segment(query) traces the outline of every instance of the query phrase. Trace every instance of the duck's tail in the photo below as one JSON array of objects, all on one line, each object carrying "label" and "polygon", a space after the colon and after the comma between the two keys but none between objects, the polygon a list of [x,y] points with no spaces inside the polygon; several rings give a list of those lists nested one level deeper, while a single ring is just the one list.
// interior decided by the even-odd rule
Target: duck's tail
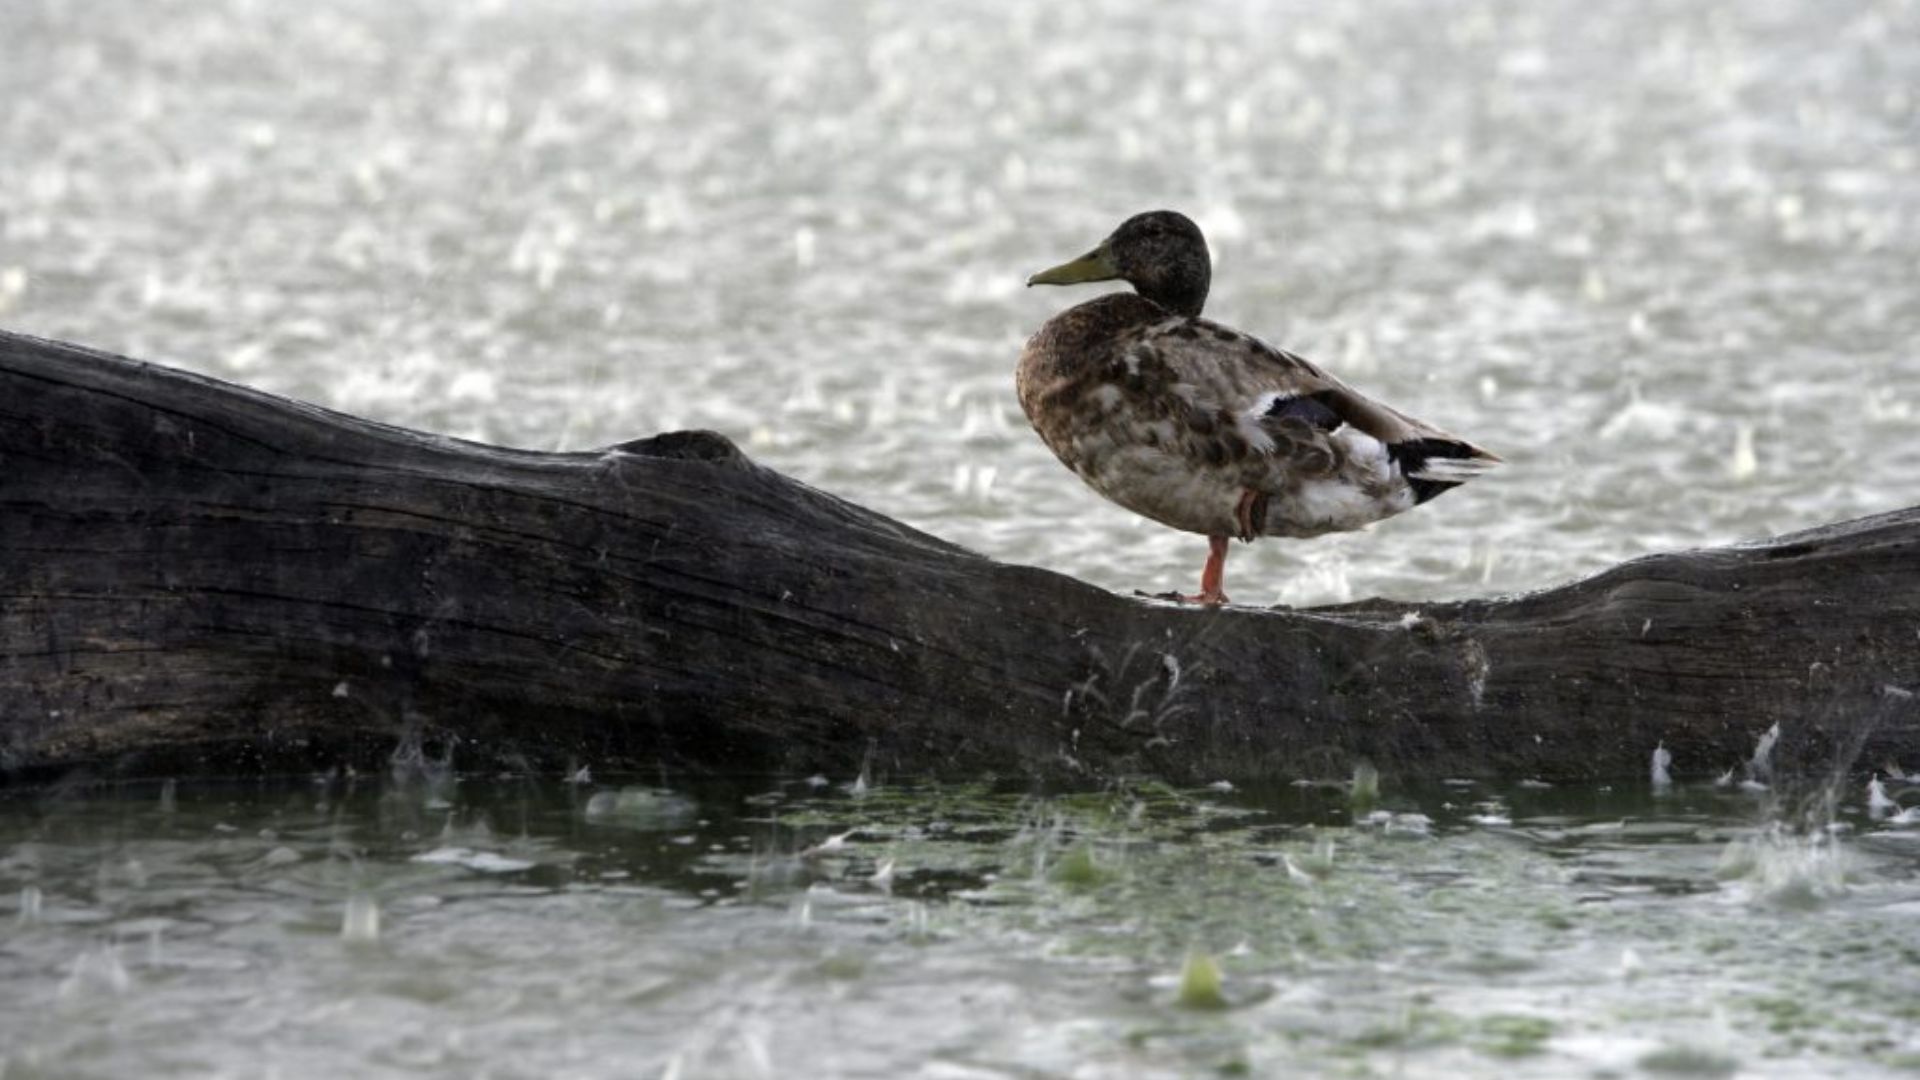
[{"label": "duck's tail", "polygon": [[1502,459],[1488,451],[1461,440],[1445,437],[1421,437],[1388,444],[1389,458],[1398,464],[1414,493],[1416,505],[1426,502],[1443,492],[1481,475],[1502,463]]}]

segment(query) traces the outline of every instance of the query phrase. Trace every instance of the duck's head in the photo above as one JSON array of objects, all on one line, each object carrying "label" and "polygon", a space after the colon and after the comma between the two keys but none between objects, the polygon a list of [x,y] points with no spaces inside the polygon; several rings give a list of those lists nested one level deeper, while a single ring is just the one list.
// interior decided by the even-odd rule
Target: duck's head
[{"label": "duck's head", "polygon": [[1142,296],[1174,312],[1191,316],[1199,316],[1209,291],[1211,271],[1210,256],[1199,226],[1178,212],[1163,210],[1138,214],[1126,220],[1094,250],[1070,262],[1045,270],[1028,278],[1028,285],[1045,284],[1059,285],[1120,279],[1128,282]]}]

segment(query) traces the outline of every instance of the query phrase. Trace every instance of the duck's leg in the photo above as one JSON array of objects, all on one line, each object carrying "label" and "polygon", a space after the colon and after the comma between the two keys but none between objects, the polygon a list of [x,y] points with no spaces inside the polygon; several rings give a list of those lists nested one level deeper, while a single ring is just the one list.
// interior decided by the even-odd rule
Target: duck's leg
[{"label": "duck's leg", "polygon": [[1201,580],[1201,591],[1198,595],[1178,597],[1182,602],[1197,603],[1212,606],[1222,605],[1230,602],[1224,591],[1224,564],[1228,550],[1229,538],[1225,536],[1209,536],[1209,555],[1204,567]]}]

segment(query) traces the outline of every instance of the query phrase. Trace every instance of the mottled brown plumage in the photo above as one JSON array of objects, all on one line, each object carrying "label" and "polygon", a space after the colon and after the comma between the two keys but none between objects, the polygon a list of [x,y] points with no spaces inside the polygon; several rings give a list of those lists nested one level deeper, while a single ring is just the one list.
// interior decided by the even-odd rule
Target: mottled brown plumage
[{"label": "mottled brown plumage", "polygon": [[1199,601],[1222,603],[1225,537],[1308,536],[1361,528],[1431,498],[1499,462],[1495,455],[1371,400],[1305,360],[1200,316],[1210,281],[1210,263],[1200,230],[1180,214],[1164,211],[1133,217],[1086,257],[1034,276],[1029,284],[1063,284],[1120,278],[1134,284],[1137,293],[1107,294],[1049,319],[1025,346],[1016,375],[1019,399],[1034,428],[1056,456],[1094,489],[1119,504],[1171,527],[1206,535],[1213,541]]}]

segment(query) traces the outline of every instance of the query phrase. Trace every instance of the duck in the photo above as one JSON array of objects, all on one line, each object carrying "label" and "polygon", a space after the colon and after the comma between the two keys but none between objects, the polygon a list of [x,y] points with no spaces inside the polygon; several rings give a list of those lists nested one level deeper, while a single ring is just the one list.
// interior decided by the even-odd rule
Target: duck
[{"label": "duck", "polygon": [[1212,260],[1201,228],[1179,211],[1159,210],[1131,216],[1087,254],[1029,277],[1028,286],[1123,281],[1133,287],[1076,304],[1047,320],[1024,345],[1015,374],[1018,399],[1034,430],[1057,458],[1100,495],[1161,525],[1207,537],[1209,547],[1197,594],[1169,594],[1168,599],[1213,606],[1226,605],[1225,564],[1230,539],[1305,538],[1356,530],[1416,507],[1502,463],[1497,455],[1368,397],[1308,360],[1202,316],[1211,284]]}]

